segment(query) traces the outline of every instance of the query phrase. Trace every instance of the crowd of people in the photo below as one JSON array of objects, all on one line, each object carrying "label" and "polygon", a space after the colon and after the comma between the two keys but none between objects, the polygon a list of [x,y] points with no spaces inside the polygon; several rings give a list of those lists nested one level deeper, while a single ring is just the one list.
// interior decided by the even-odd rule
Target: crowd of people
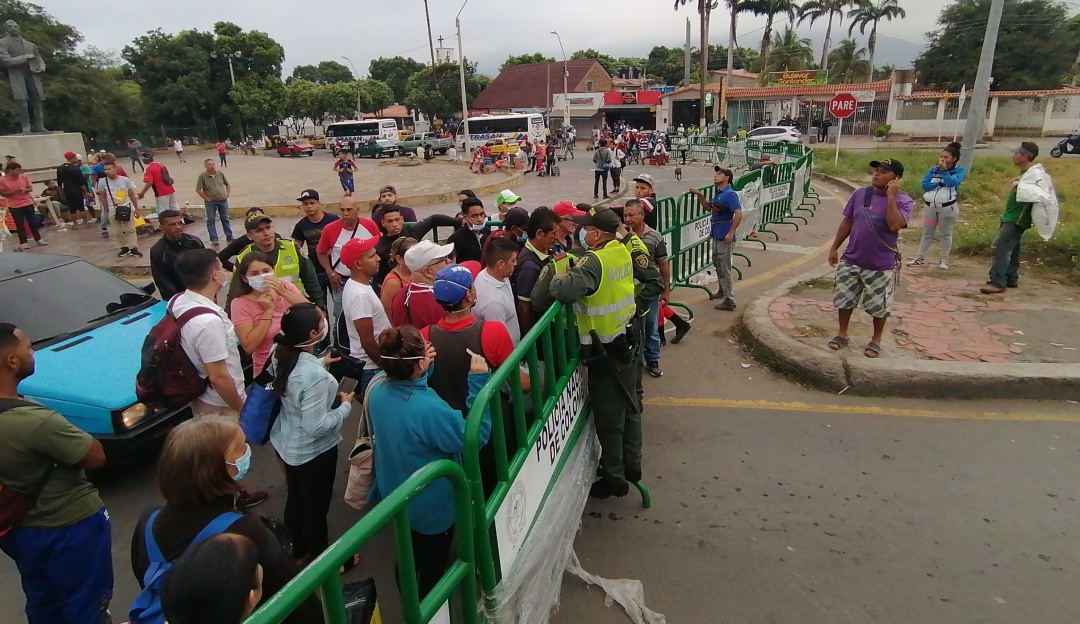
[{"label": "crowd of people", "polygon": [[[145,186],[139,190],[107,153],[95,188],[114,237],[122,238],[116,209],[153,190],[162,237],[151,247],[149,262],[156,287],[179,328],[179,347],[207,386],[190,405],[194,417],[169,433],[158,463],[158,482],[166,505],[143,513],[132,536],[132,571],[143,588],[131,617],[160,608],[169,622],[197,622],[220,599],[235,622],[276,591],[329,545],[328,515],[336,476],[342,472],[342,426],[355,405],[363,405],[377,442],[371,503],[395,489],[419,468],[436,459],[457,459],[464,449],[466,418],[492,371],[510,360],[515,347],[556,300],[573,306],[588,367],[614,373],[588,376],[602,452],[600,473],[590,492],[595,497],[623,496],[641,476],[642,373],[660,377],[660,339],[665,318],[676,323],[675,344],[692,326],[666,307],[670,276],[664,239],[655,230],[655,199],[650,176],[635,177],[635,197],[617,210],[567,202],[527,209],[523,198],[507,189],[497,195],[493,212],[470,190],[459,193],[459,213],[418,218],[413,209],[399,205],[395,187],[385,186],[371,218],[361,217],[351,194],[339,199],[337,215],[327,211],[317,190],[306,189],[296,198],[303,216],[284,238],[275,229],[274,219],[255,207],[246,212],[243,235],[228,228],[229,183],[209,159],[197,187],[205,202],[222,202],[219,216],[228,244],[219,250],[214,227],[209,245],[190,233],[152,156],[143,155]],[[84,471],[107,462],[99,443],[47,408],[19,401],[18,383],[34,372],[33,350],[23,330],[0,323],[0,410],[9,410],[0,424],[0,475],[16,469],[28,491],[49,470],[65,476],[45,478],[37,507],[0,541],[21,570],[30,621],[93,622],[108,606],[112,591],[111,542],[107,512]],[[268,374],[281,407],[267,440],[285,475],[284,523],[292,537],[291,551],[250,510],[270,495],[248,487],[252,443],[238,425],[252,377]],[[444,572],[455,532],[450,485],[441,481],[426,489],[409,507],[420,595],[429,592]],[[70,154],[58,175],[87,214],[78,217],[90,224],[88,184],[78,154]],[[496,482],[489,410],[484,409],[480,431],[485,491]],[[290,622],[316,621],[321,616],[314,598],[291,615]],[[425,238],[436,226],[454,230],[441,245]],[[230,559],[196,580],[194,566]],[[193,605],[188,598],[201,586],[209,603]],[[520,371],[521,389],[531,391],[529,373]],[[342,377],[356,380],[355,387],[339,391]],[[341,568],[344,573],[360,562],[357,554]]]}]

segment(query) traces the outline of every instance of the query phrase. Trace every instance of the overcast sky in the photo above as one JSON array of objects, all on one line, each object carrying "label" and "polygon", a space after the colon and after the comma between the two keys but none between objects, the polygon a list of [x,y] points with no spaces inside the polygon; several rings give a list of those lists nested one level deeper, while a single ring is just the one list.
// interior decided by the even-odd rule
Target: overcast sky
[{"label": "overcast sky", "polygon": [[[426,62],[429,58],[423,0],[335,0],[156,0],[144,3],[114,0],[37,0],[58,20],[76,27],[89,45],[118,51],[136,37],[156,27],[172,33],[187,29],[210,30],[214,21],[232,21],[246,30],[263,30],[285,47],[285,76],[296,66],[349,56],[363,75],[372,57],[406,55]],[[673,11],[672,0],[542,0],[535,2],[491,0],[471,0],[461,15],[465,56],[480,63],[480,72],[495,76],[499,65],[508,55],[539,51],[561,59],[558,41],[549,31],[559,30],[567,53],[590,47],[614,56],[645,56],[654,45],[682,46],[687,16],[696,20],[696,12],[686,7]],[[899,0],[909,17],[880,25],[877,64],[907,64],[918,54],[943,5],[934,0]],[[446,37],[446,47],[456,47],[454,17],[461,5],[459,0],[430,0],[432,35]],[[739,45],[757,47],[762,36],[763,18],[739,16]],[[710,43],[727,43],[727,18],[722,12],[713,16]],[[811,31],[805,22],[800,30],[813,38],[819,50],[826,24],[818,22]],[[846,36],[847,23],[841,28],[834,27],[834,42]],[[856,36],[865,46],[865,37]]]}]

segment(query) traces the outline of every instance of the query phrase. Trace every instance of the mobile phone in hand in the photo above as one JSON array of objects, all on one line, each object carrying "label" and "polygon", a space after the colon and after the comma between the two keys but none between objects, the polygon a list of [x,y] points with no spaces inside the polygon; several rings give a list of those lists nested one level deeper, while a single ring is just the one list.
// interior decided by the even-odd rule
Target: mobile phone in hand
[{"label": "mobile phone in hand", "polygon": [[[343,377],[339,383],[337,391],[337,395],[344,393],[349,393],[353,392],[358,384],[358,380],[348,377]],[[340,396],[336,396],[332,404],[331,409],[336,409],[341,403]]]}]

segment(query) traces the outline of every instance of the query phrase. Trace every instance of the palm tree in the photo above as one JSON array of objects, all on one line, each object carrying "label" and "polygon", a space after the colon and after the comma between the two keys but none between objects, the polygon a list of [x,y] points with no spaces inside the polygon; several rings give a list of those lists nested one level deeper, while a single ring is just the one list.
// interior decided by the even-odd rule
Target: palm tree
[{"label": "palm tree", "polygon": [[814,52],[809,38],[801,38],[792,26],[788,25],[783,32],[777,32],[774,36],[771,46],[773,51],[763,69],[761,78],[763,82],[767,82],[769,72],[801,70],[811,68],[814,64]]},{"label": "palm tree", "polygon": [[[700,96],[701,118],[705,118],[705,96],[708,72],[708,61],[709,47],[708,42],[709,22],[712,10],[718,6],[718,0],[696,0],[700,23]],[[678,10],[682,6],[694,2],[694,0],[674,0],[674,10]]]},{"label": "palm tree", "polygon": [[877,4],[873,4],[873,0],[860,0],[859,4],[847,14],[851,21],[849,28],[849,36],[857,26],[861,34],[865,34],[866,27],[871,25],[871,31],[868,40],[868,50],[870,69],[867,75],[870,82],[873,78],[873,64],[876,46],[878,23],[883,19],[890,21],[895,18],[906,18],[906,11],[898,5],[898,0],[877,0]]},{"label": "palm tree", "polygon": [[840,42],[839,46],[831,51],[828,56],[829,83],[850,83],[859,77],[867,74],[870,65],[866,58],[866,48],[860,48],[854,39],[845,39]]},{"label": "palm tree", "polygon": [[767,20],[761,42],[760,53],[763,64],[767,64],[770,44],[772,40],[774,20],[777,15],[787,15],[790,21],[794,21],[799,8],[793,0],[745,0],[743,12],[747,12],[757,16],[765,16]]},{"label": "palm tree", "polygon": [[832,43],[831,37],[834,17],[839,17],[838,25],[842,24],[844,13],[847,7],[857,5],[856,0],[808,0],[799,7],[798,25],[809,18],[811,26],[817,19],[828,19],[828,24],[825,39],[822,50],[820,64],[823,68],[827,66],[827,59]]}]

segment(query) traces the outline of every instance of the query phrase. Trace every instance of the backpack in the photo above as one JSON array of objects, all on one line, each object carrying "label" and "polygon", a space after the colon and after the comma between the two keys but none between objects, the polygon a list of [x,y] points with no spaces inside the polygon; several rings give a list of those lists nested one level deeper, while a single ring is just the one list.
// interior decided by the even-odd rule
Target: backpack
[{"label": "backpack", "polygon": [[136,392],[138,400],[153,409],[180,408],[204,394],[209,384],[209,380],[201,376],[181,346],[181,329],[190,319],[206,314],[218,315],[215,311],[206,307],[192,308],[178,317],[173,314],[173,301],[170,301],[165,315],[150,331],[143,344],[140,369],[136,377]]},{"label": "backpack", "polygon": [[[160,594],[166,574],[173,565],[173,561],[166,561],[153,537],[152,528],[155,520],[161,510],[159,509],[152,513],[146,523],[144,531],[144,543],[149,564],[143,576],[143,589],[132,603],[129,614],[130,624],[164,624],[165,620],[161,607]],[[225,531],[241,518],[241,514],[234,512],[225,512],[218,516],[203,528],[188,545],[188,549],[208,538]]]},{"label": "backpack", "polygon": [[174,181],[165,165],[161,165],[161,179],[163,184],[167,186],[174,186]]}]

